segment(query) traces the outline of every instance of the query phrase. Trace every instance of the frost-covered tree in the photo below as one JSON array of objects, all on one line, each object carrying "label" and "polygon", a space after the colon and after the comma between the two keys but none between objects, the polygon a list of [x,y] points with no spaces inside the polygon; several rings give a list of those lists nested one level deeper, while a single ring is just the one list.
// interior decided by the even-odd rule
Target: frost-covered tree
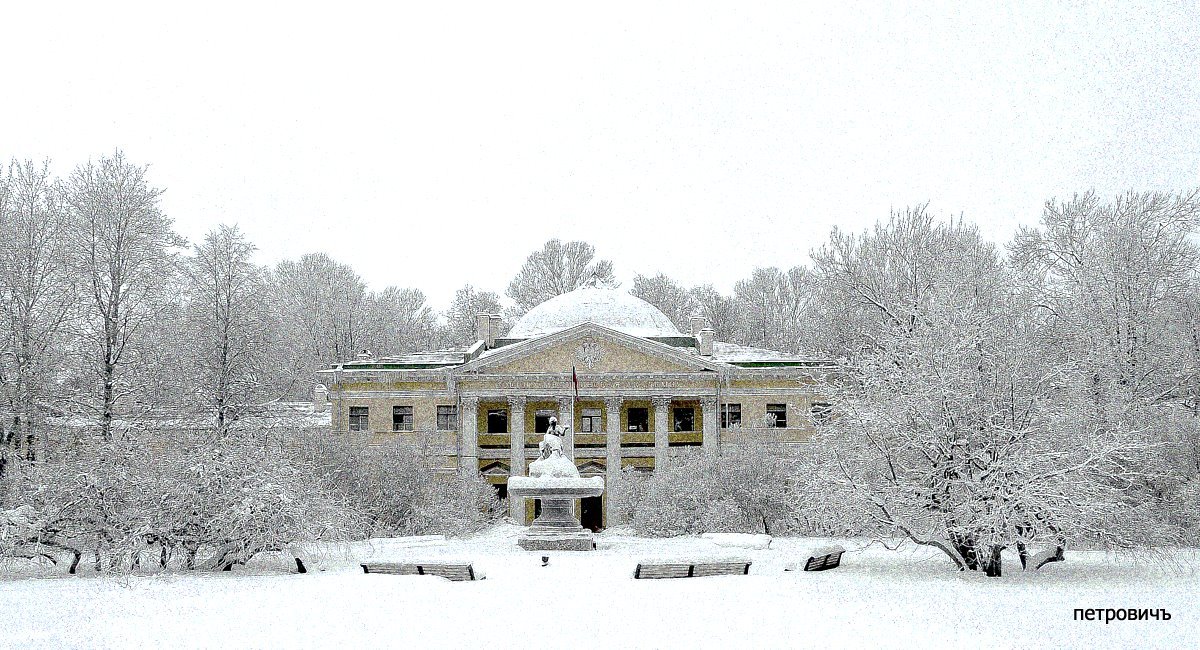
[{"label": "frost-covered tree", "polygon": [[740,315],[738,342],[788,352],[800,352],[803,337],[805,308],[811,282],[807,270],[803,267],[795,267],[786,272],[774,267],[756,269],[750,278],[738,281],[735,286],[734,300]]},{"label": "frost-covered tree", "polygon": [[86,401],[96,413],[101,436],[106,440],[112,438],[112,424],[119,403],[137,393],[137,373],[148,370],[140,349],[147,344],[143,336],[146,324],[157,319],[170,298],[165,291],[167,280],[176,273],[176,250],[186,242],[174,232],[171,219],[162,212],[159,200],[163,190],[151,186],[145,178],[146,168],[129,163],[119,150],[112,155],[78,166],[67,181],[66,200],[71,222],[71,257],[75,263],[74,274],[81,283],[89,308],[83,321],[92,355],[91,370],[97,384],[96,395]]},{"label": "frost-covered tree", "polygon": [[[842,302],[847,321],[827,330],[826,348],[840,349],[846,370],[841,383],[830,387],[839,412],[828,427],[839,460],[837,469],[842,485],[859,500],[856,506],[883,528],[897,531],[914,542],[940,548],[960,568],[1001,575],[1001,550],[1012,547],[1033,566],[1061,557],[1066,544],[1084,539],[1120,547],[1152,543],[1156,532],[1137,525],[1144,515],[1120,495],[1143,478],[1147,470],[1130,461],[1154,447],[1133,421],[1102,427],[1074,416],[1080,400],[1072,366],[1048,355],[1040,336],[1045,326],[993,247],[981,240],[975,227],[937,221],[921,207],[893,215],[892,220],[858,236],[837,232],[813,257],[819,300]],[[1048,551],[1031,559],[1026,549],[1037,543]]]},{"label": "frost-covered tree", "polygon": [[45,453],[45,413],[63,398],[57,393],[54,380],[61,371],[65,330],[75,302],[75,292],[67,258],[68,217],[62,202],[62,191],[59,183],[50,176],[48,163],[36,165],[30,161],[20,163],[14,160],[0,176],[0,364],[0,408],[7,416],[0,423],[0,480],[9,463],[20,459],[31,460]]},{"label": "frost-covered tree", "polygon": [[247,405],[260,402],[269,391],[263,380],[270,316],[263,310],[262,299],[269,287],[265,271],[254,263],[252,257],[256,248],[236,226],[221,225],[209,232],[203,242],[194,246],[193,254],[185,266],[187,279],[186,298],[191,350],[197,374],[196,388],[204,407],[213,411],[215,430],[219,438],[226,435],[230,425]]},{"label": "frost-covered tree", "polygon": [[398,354],[419,350],[427,350],[441,342],[436,313],[427,303],[423,292],[409,288],[388,287],[382,291],[369,293],[365,301],[361,340],[362,346],[379,354]]},{"label": "frost-covered tree", "polygon": [[613,274],[613,266],[610,260],[595,260],[595,250],[592,245],[581,241],[562,242],[557,239],[550,239],[541,249],[531,253],[518,273],[509,284],[506,293],[515,302],[518,315],[551,298],[588,285],[615,287],[617,283]]},{"label": "frost-covered tree", "polygon": [[681,332],[689,333],[691,317],[697,313],[697,302],[692,293],[664,274],[649,277],[639,274],[634,277],[631,294],[648,302],[664,313]]},{"label": "frost-covered tree", "polygon": [[703,317],[707,326],[713,330],[717,340],[735,342],[741,342],[738,333],[740,319],[738,306],[735,300],[731,297],[723,295],[711,285],[703,285],[692,288],[690,292],[696,305],[696,313]]},{"label": "frost-covered tree", "polygon": [[288,382],[286,391],[296,397],[307,397],[315,371],[341,361],[351,360],[363,347],[361,338],[368,294],[365,284],[350,266],[336,261],[324,253],[315,253],[279,263],[274,271],[271,301],[278,319],[277,339],[290,342],[281,352]]},{"label": "frost-covered tree", "polygon": [[[477,291],[472,285],[468,284],[456,291],[453,301],[443,316],[446,322],[446,339],[448,344],[455,345],[467,344],[476,340],[476,316],[481,313],[501,314],[503,310],[499,297],[496,293],[488,291]],[[508,326],[505,322],[501,327],[502,332],[507,331]]]}]

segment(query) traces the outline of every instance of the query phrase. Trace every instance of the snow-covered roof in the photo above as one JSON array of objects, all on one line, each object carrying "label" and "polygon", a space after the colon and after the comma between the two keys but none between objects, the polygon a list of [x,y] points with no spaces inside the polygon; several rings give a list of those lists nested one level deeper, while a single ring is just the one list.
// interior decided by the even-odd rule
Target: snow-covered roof
[{"label": "snow-covered roof", "polygon": [[717,341],[713,342],[713,360],[734,364],[740,363],[763,362],[805,362],[810,360],[802,357],[772,350]]},{"label": "snow-covered roof", "polygon": [[620,290],[586,287],[563,294],[537,305],[518,320],[505,338],[524,339],[540,337],[588,322],[642,338],[683,336],[666,315],[649,303]]}]

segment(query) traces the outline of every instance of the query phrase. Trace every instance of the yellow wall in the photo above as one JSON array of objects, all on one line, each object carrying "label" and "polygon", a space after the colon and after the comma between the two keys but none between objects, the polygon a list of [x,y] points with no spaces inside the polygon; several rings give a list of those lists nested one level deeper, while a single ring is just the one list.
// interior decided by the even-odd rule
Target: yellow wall
[{"label": "yellow wall", "polygon": [[569,373],[574,365],[579,375],[608,372],[684,372],[692,369],[682,364],[672,362],[611,341],[596,339],[584,339],[596,345],[600,351],[599,361],[589,368],[583,365],[577,356],[577,351],[584,342],[578,340],[553,346],[530,356],[499,366],[495,371],[503,373]]}]

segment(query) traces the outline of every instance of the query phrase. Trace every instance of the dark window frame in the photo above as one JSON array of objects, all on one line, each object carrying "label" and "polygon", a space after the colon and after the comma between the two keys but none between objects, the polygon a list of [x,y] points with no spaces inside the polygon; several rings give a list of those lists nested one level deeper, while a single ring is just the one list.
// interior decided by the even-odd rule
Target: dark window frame
[{"label": "dark window frame", "polygon": [[[456,405],[438,405],[436,408],[437,412],[436,419],[436,427],[438,431],[456,431],[458,428],[458,414]],[[443,425],[447,417],[449,421],[444,427]]]},{"label": "dark window frame", "polygon": [[[672,422],[672,431],[677,433],[690,432],[695,432],[695,408],[692,406],[677,406],[671,408]],[[685,424],[690,427],[686,429],[681,428],[681,424]],[[680,416],[684,414],[687,416],[682,422]]]},{"label": "dark window frame", "polygon": [[[630,432],[649,432],[650,428],[649,409],[645,407],[628,407],[626,410],[626,429]],[[641,428],[636,428],[634,414],[636,411],[639,416],[640,423]]]},{"label": "dark window frame", "polygon": [[777,403],[768,403],[766,406],[766,412],[768,416],[775,415],[775,420],[772,426],[776,428],[787,428],[787,407],[786,403],[781,404]]},{"label": "dark window frame", "polygon": [[[509,413],[507,409],[488,409],[486,416],[485,425],[487,433],[492,435],[510,433]],[[502,431],[494,431],[493,422],[503,422]],[[498,426],[495,428],[502,428]]]},{"label": "dark window frame", "polygon": [[742,421],[741,414],[741,403],[724,403],[720,409],[721,425],[721,429],[727,429],[733,427],[740,427]]},{"label": "dark window frame", "polygon": [[369,406],[350,406],[348,410],[348,430],[355,432],[369,431]]},{"label": "dark window frame", "polygon": [[[415,429],[414,414],[414,408],[410,405],[394,405],[392,412],[392,432],[412,431]],[[405,428],[404,424],[407,424],[407,428]]]}]

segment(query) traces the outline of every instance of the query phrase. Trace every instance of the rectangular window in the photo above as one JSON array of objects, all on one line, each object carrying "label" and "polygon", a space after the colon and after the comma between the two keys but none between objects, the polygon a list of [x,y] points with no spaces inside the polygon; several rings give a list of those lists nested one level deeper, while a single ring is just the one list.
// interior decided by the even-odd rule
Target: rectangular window
[{"label": "rectangular window", "polygon": [[440,405],[437,408],[437,429],[441,431],[450,431],[457,430],[458,426],[457,421],[457,407],[453,405],[446,406]]},{"label": "rectangular window", "polygon": [[508,425],[508,414],[506,410],[502,409],[489,409],[487,412],[487,433],[492,434],[501,434],[509,432]]},{"label": "rectangular window", "polygon": [[645,432],[649,431],[649,409],[642,407],[630,407],[627,411],[627,430],[631,432]]},{"label": "rectangular window", "polygon": [[549,429],[549,419],[556,416],[556,411],[549,409],[540,409],[535,412],[535,429],[534,433],[543,434]]},{"label": "rectangular window", "polygon": [[739,403],[725,403],[721,409],[721,428],[735,428],[741,426],[741,408]]},{"label": "rectangular window", "polygon": [[348,427],[350,431],[369,431],[369,407],[357,407],[351,406],[349,409],[349,422]]},{"label": "rectangular window", "polygon": [[675,407],[673,410],[673,431],[678,432],[689,432],[694,431],[694,407]]},{"label": "rectangular window", "polygon": [[413,406],[394,406],[392,415],[393,427],[393,431],[413,431]]},{"label": "rectangular window", "polygon": [[786,404],[767,404],[767,426],[779,428],[787,428],[787,415]]},{"label": "rectangular window", "polygon": [[586,408],[582,410],[581,420],[579,424],[579,431],[582,433],[599,433],[603,431],[601,421],[601,410],[593,408]]}]

